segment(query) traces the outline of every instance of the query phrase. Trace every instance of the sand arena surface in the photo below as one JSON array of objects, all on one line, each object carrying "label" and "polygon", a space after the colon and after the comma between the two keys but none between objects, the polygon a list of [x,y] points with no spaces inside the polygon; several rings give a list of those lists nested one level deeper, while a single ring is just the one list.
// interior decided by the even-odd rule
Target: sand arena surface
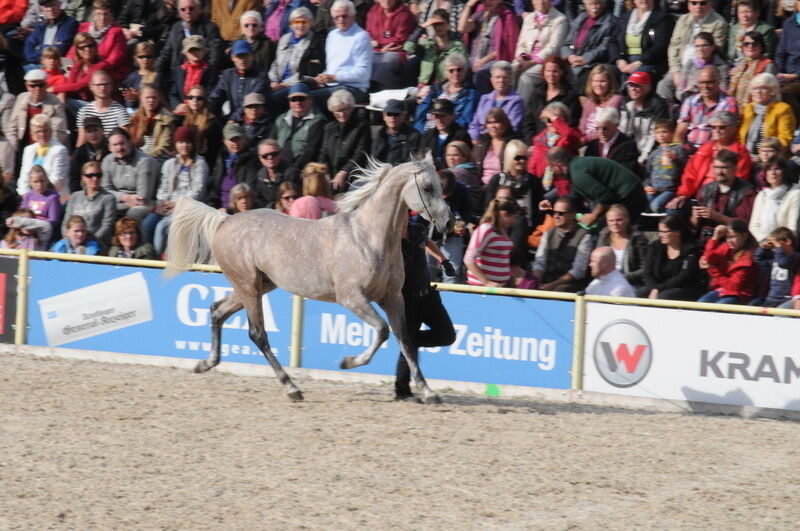
[{"label": "sand arena surface", "polygon": [[297,380],[308,400],[290,404],[274,379],[236,376],[215,372],[197,376],[185,370],[6,355],[0,379],[3,396],[0,411],[0,529],[423,529],[714,528],[797,528],[800,493],[800,422],[640,412],[628,410],[445,394],[443,406],[426,406],[393,402],[390,387]]}]

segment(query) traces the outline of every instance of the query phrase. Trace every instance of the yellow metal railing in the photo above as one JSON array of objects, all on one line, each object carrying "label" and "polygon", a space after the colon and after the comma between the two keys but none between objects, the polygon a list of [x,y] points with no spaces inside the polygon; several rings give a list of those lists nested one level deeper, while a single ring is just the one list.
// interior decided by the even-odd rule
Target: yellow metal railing
[{"label": "yellow metal railing", "polygon": [[[470,285],[433,283],[438,290],[465,293],[567,301],[575,303],[571,379],[571,388],[580,391],[583,387],[583,368],[586,321],[586,302],[592,302],[677,309],[712,311],[717,312],[792,317],[800,317],[800,310],[792,310],[751,306],[615,297],[508,288],[489,288]],[[141,267],[162,269],[166,267],[166,262],[162,261],[65,254],[39,251],[0,249],[0,255],[18,256],[15,332],[15,344],[25,344],[27,333],[27,315],[29,292],[29,271],[30,259],[45,259],[132,267]],[[302,340],[304,317],[304,298],[293,294],[290,354],[290,367],[302,367]],[[217,265],[193,264],[189,271],[222,273]]]}]

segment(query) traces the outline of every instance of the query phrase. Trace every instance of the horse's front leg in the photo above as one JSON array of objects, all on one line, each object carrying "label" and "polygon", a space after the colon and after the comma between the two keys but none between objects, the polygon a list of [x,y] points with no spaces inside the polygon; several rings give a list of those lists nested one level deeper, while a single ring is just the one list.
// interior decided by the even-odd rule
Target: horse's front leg
[{"label": "horse's front leg", "polygon": [[210,315],[212,339],[211,349],[207,360],[202,360],[195,366],[194,371],[196,373],[206,372],[219,364],[220,360],[220,351],[222,326],[227,319],[236,312],[242,309],[243,306],[238,297],[233,293],[211,304]]},{"label": "horse's front leg", "polygon": [[361,292],[352,292],[347,295],[338,299],[339,303],[376,330],[376,335],[371,345],[363,352],[357,356],[347,356],[341,360],[340,367],[343,369],[349,369],[365,365],[369,363],[377,350],[389,338],[389,326],[381,317],[366,297]]},{"label": "horse's front leg", "polygon": [[424,377],[417,361],[410,332],[408,329],[405,316],[405,303],[400,292],[388,296],[380,304],[386,313],[390,323],[391,327],[394,332],[410,370],[414,380],[417,390],[422,392],[425,403],[441,403],[441,399],[428,385]]}]

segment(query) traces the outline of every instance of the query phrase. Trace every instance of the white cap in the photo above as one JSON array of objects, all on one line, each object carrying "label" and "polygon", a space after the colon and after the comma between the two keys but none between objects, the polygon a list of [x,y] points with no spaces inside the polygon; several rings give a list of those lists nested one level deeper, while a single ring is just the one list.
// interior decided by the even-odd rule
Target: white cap
[{"label": "white cap", "polygon": [[41,69],[34,69],[27,72],[24,77],[24,80],[29,82],[38,81],[46,81],[47,75],[45,71]]}]

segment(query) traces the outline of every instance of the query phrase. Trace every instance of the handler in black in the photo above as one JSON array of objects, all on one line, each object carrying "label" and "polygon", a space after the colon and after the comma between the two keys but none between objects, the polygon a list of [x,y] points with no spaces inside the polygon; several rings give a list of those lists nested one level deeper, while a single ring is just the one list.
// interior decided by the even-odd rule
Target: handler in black
[{"label": "handler in black", "polygon": [[[449,315],[443,305],[437,290],[430,285],[425,249],[429,248],[432,254],[438,259],[448,274],[453,275],[454,271],[446,270],[453,267],[435,244],[427,238],[427,230],[422,224],[409,220],[403,232],[401,243],[405,269],[405,279],[402,292],[405,303],[405,312],[407,328],[410,332],[412,344],[412,356],[418,361],[418,348],[451,345],[455,339],[455,331]],[[395,400],[417,400],[410,389],[410,370],[402,352],[397,363],[395,390]],[[423,323],[428,326],[429,330],[419,330]]]}]

